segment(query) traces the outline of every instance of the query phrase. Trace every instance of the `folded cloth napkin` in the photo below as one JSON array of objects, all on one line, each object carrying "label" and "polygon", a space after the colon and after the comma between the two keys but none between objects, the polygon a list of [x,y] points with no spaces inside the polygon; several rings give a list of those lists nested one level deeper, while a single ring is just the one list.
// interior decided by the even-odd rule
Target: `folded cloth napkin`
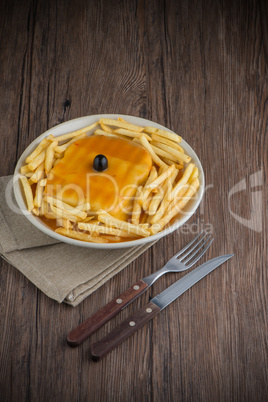
[{"label": "folded cloth napkin", "polygon": [[0,254],[5,260],[16,268],[49,297],[59,302],[64,302],[73,306],[77,305],[151,246],[155,242],[151,242],[141,246],[121,249],[103,250],[73,246],[56,240],[46,235],[33,226],[20,212],[14,197],[12,186],[12,176],[0,177]]}]

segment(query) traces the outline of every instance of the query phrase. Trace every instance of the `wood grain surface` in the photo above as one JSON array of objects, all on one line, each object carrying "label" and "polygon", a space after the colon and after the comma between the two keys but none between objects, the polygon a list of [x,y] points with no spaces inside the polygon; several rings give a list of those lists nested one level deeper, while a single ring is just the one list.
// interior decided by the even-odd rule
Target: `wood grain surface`
[{"label": "wood grain surface", "polygon": [[[161,240],[77,307],[59,305],[44,295],[20,273],[1,259],[0,284],[0,401],[117,401],[268,401],[268,333],[267,229],[268,37],[268,1],[188,0],[123,1],[1,0],[0,7],[0,175],[12,174],[16,163],[25,148],[44,131],[64,121],[86,115],[102,113],[121,113],[147,118],[166,126],[181,135],[196,151],[203,165],[206,179],[205,196],[196,214],[179,230]],[[91,362],[89,354],[89,340],[77,348],[67,347],[66,336],[69,331],[137,280],[160,268],[172,255],[187,243],[201,227],[214,234],[215,240],[206,258],[234,252],[236,257],[196,285],[98,363]],[[150,295],[155,295],[180,278],[183,274],[170,274],[159,279],[152,288],[90,338],[95,343],[128,316],[147,303]]]}]

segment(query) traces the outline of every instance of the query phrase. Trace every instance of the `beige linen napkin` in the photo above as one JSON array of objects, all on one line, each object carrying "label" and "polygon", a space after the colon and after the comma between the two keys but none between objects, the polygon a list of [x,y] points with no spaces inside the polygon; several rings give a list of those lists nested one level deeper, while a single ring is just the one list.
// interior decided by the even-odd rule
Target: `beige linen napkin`
[{"label": "beige linen napkin", "polygon": [[152,245],[154,242],[141,246],[123,249],[111,250],[100,250],[74,246],[59,242],[43,233],[36,228],[20,213],[13,194],[12,185],[12,176],[0,177],[0,254],[5,260],[16,268],[49,297],[59,302],[65,302],[75,307],[88,296],[120,271]]}]

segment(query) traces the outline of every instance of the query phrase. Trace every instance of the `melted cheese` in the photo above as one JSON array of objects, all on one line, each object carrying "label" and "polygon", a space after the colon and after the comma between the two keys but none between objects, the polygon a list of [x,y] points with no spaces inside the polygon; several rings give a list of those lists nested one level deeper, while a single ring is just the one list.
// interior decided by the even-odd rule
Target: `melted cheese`
[{"label": "melted cheese", "polygon": [[[147,178],[152,165],[152,159],[148,152],[138,144],[120,138],[104,136],[91,136],[75,142],[68,147],[63,158],[51,171],[49,175],[45,192],[48,195],[54,196],[73,206],[89,202],[91,205],[91,211],[105,210],[115,217],[126,220],[128,217],[128,211],[131,203],[131,199],[135,194],[137,186],[144,184]],[[93,160],[97,154],[104,154],[108,161],[108,169],[104,172],[96,172],[93,168]]]}]

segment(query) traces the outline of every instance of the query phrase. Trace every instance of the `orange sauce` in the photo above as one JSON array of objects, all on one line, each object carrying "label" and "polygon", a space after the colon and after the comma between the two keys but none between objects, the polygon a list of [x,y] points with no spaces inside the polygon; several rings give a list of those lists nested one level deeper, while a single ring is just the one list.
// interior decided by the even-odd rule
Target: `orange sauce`
[{"label": "orange sauce", "polygon": [[[63,201],[75,207],[80,204],[86,203],[90,203],[92,211],[105,210],[115,217],[126,221],[130,216],[132,199],[138,186],[144,184],[152,166],[152,160],[150,155],[141,145],[120,138],[104,136],[91,136],[79,140],[70,145],[65,152],[64,156],[56,166],[50,172],[45,190],[45,194],[59,198]],[[108,161],[108,167],[106,171],[102,172],[96,172],[93,168],[93,164],[94,158],[99,154],[105,155]]]}]

